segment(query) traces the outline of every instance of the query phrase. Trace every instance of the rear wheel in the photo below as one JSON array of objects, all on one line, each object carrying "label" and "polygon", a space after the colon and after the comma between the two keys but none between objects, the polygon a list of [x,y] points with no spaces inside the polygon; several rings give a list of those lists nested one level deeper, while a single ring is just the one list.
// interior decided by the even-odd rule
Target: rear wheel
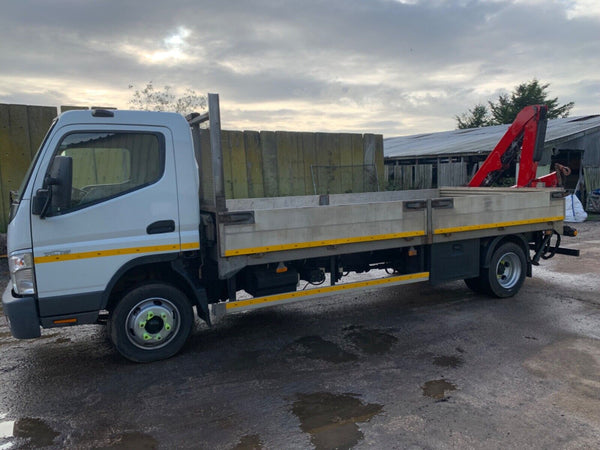
[{"label": "rear wheel", "polygon": [[136,288],[125,295],[112,311],[109,321],[110,339],[120,354],[129,360],[137,362],[149,362],[169,358],[178,352],[185,343],[191,332],[194,318],[192,306],[186,296],[180,291],[171,285],[160,283],[153,283]]},{"label": "rear wheel", "polygon": [[512,242],[506,242],[495,249],[487,269],[483,269],[481,274],[482,284],[489,293],[497,297],[503,298],[514,296],[520,289],[525,279],[527,266],[525,255],[523,249],[518,245]]}]

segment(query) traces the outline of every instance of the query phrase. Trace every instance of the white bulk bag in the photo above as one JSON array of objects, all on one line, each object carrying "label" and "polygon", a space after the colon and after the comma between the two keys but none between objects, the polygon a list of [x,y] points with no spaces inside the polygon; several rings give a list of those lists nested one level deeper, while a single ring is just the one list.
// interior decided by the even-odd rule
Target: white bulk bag
[{"label": "white bulk bag", "polygon": [[582,204],[576,195],[570,194],[565,199],[565,222],[583,222],[587,219],[587,214],[584,209]]}]

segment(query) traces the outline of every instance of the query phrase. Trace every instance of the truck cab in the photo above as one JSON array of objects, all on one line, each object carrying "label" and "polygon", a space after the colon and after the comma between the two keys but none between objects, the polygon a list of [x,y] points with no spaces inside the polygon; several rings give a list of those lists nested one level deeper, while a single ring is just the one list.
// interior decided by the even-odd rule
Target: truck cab
[{"label": "truck cab", "polygon": [[[122,276],[127,272],[139,278],[144,266],[167,267],[184,252],[193,252],[199,248],[198,170],[192,149],[190,128],[182,115],[159,112],[86,110],[64,112],[54,123],[43,142],[12,204],[7,243],[11,281],[3,296],[4,310],[9,319],[13,335],[18,338],[34,338],[40,336],[40,326],[49,327],[98,322],[100,312],[109,308],[116,283],[122,283],[121,292],[135,281]],[[173,315],[167,307],[146,308],[146,317],[153,312]],[[173,276],[163,273],[156,281]]]}]

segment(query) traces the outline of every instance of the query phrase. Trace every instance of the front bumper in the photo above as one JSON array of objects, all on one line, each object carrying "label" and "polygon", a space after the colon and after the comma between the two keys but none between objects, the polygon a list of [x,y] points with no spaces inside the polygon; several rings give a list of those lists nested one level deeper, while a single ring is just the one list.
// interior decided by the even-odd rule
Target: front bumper
[{"label": "front bumper", "polygon": [[40,324],[35,297],[15,297],[12,292],[12,283],[9,283],[2,296],[2,301],[4,314],[8,319],[9,324],[12,335],[18,339],[28,339],[40,337],[41,333]]}]

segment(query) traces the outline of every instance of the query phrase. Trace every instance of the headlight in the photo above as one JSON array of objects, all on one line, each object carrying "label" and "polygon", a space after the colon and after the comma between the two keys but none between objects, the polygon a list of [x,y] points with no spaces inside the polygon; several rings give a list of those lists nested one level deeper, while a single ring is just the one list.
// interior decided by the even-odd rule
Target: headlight
[{"label": "headlight", "polygon": [[18,252],[11,254],[8,260],[12,284],[15,293],[19,295],[31,295],[35,294],[35,283],[33,267],[33,257],[31,252]]}]

